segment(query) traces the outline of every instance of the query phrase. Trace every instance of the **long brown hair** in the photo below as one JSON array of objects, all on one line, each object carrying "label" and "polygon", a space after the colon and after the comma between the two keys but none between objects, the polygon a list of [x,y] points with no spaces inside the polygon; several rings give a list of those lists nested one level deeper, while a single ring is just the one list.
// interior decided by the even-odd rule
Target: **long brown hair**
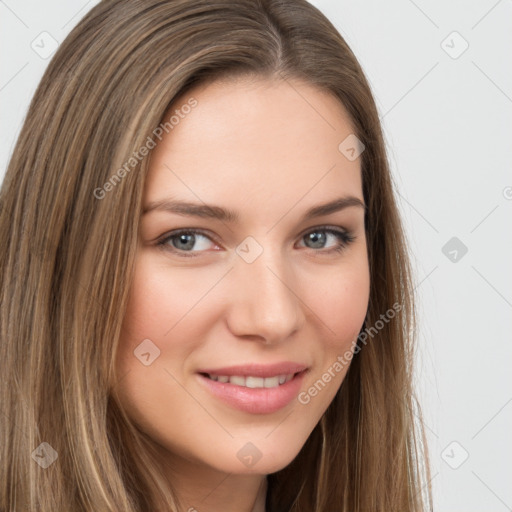
[{"label": "long brown hair", "polygon": [[[282,80],[300,79],[334,95],[348,109],[356,134],[366,147],[361,160],[371,281],[370,302],[362,332],[375,325],[386,311],[398,303],[400,311],[368,341],[360,342],[341,388],[293,463],[268,477],[268,512],[419,512],[431,507],[428,462],[422,427],[413,397],[412,378],[415,314],[409,262],[376,106],[363,71],[343,38],[321,12],[304,0],[104,0],[92,9],[63,42],[50,63],[35,94],[9,164],[0,194],[0,301],[0,367],[2,378],[0,428],[0,510],[137,512],[156,509],[151,496],[158,496],[172,510],[177,510],[172,487],[159,472],[151,442],[133,426],[116,399],[115,388],[122,384],[122,375],[116,375],[114,362],[131,280],[148,158],[129,161],[149,141],[175,98],[186,97],[192,86],[225,77],[251,76]],[[55,459],[46,469],[36,462],[38,458]]]}]

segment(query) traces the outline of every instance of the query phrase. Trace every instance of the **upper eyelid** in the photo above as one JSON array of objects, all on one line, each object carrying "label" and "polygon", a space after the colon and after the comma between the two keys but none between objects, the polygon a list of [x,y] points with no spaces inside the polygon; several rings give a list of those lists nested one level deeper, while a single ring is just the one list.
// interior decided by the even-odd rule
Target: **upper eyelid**
[{"label": "upper eyelid", "polygon": [[179,236],[181,234],[186,234],[191,233],[195,235],[199,234],[200,235],[210,239],[214,242],[217,243],[216,237],[206,230],[198,228],[178,228],[167,233],[158,238],[158,242],[165,241],[173,237]]}]

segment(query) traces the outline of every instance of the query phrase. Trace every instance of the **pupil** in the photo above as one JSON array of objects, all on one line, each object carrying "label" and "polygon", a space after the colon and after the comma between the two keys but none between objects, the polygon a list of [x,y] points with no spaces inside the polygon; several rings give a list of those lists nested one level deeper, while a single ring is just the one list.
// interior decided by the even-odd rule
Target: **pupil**
[{"label": "pupil", "polygon": [[326,237],[325,233],[310,233],[309,236],[309,240],[315,244],[317,244],[313,247],[317,248],[321,248],[325,242]]},{"label": "pupil", "polygon": [[195,239],[194,235],[190,234],[191,235],[183,234],[182,235],[178,235],[179,241],[179,243],[183,245],[182,246],[177,248],[182,249],[189,249],[193,248],[195,240]]}]

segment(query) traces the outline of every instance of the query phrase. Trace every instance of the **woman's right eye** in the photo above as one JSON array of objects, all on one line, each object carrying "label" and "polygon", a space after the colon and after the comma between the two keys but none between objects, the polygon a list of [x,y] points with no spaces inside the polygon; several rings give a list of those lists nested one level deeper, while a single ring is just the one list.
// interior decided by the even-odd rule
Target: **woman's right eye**
[{"label": "woman's right eye", "polygon": [[[183,257],[194,257],[198,255],[196,254],[208,249],[208,241],[214,243],[209,236],[198,230],[192,229],[183,229],[171,233],[158,242],[157,245],[162,248]],[[192,250],[195,246],[197,250]]]}]

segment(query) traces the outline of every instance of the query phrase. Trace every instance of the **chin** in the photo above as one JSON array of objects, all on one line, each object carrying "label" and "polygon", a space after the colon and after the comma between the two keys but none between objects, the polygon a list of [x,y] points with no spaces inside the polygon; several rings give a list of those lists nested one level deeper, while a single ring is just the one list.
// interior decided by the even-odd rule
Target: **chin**
[{"label": "chin", "polygon": [[236,447],[234,453],[234,457],[230,457],[227,460],[225,451],[223,457],[222,471],[237,474],[269,474],[277,472],[289,465],[296,457],[302,448],[304,444],[298,440],[296,444],[284,443],[279,440],[273,442],[268,439],[261,438],[260,440],[246,441],[235,440]]}]

